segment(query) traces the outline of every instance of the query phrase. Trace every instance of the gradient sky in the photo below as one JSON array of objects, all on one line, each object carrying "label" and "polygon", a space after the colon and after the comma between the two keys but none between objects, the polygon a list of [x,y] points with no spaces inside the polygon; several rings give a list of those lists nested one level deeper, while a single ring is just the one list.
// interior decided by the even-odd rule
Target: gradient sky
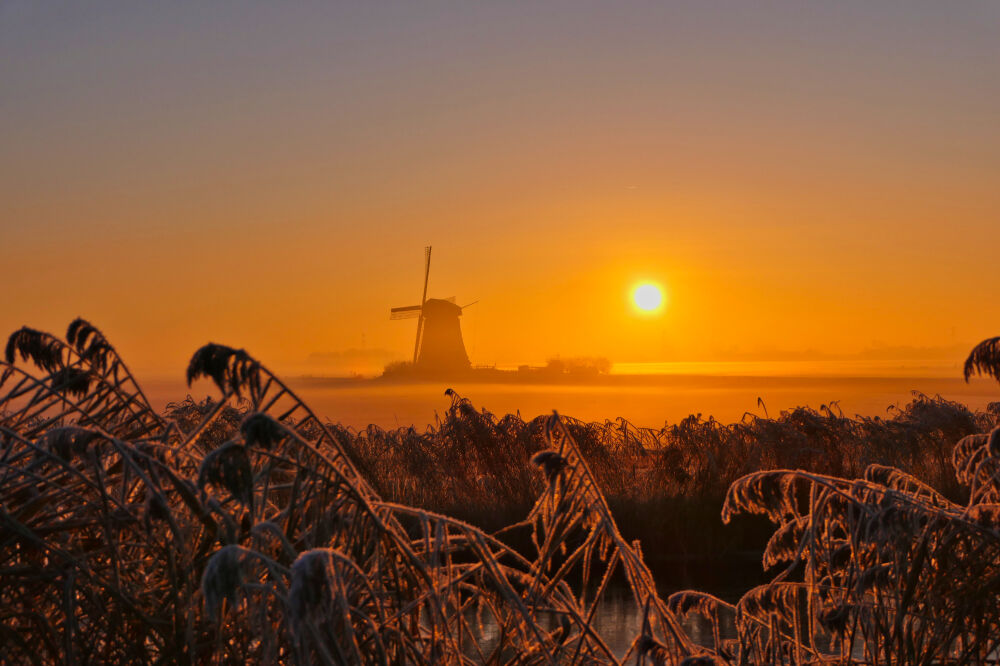
[{"label": "gradient sky", "polygon": [[[183,2],[0,2],[0,333],[26,324],[59,332],[77,314],[96,322],[140,370],[180,372],[193,350],[210,339],[246,348],[275,367],[292,367],[310,354],[364,346],[409,354],[414,322],[388,321],[388,307],[419,301],[423,245],[434,244],[430,294],[478,302],[464,318],[467,345],[474,363],[538,362],[552,355],[603,355],[619,361],[692,360],[804,352],[851,354],[876,346],[948,347],[1000,334],[1000,4],[993,2],[367,2],[363,3]],[[660,281],[670,302],[660,317],[641,317],[628,305],[627,290],[638,280]]]}]

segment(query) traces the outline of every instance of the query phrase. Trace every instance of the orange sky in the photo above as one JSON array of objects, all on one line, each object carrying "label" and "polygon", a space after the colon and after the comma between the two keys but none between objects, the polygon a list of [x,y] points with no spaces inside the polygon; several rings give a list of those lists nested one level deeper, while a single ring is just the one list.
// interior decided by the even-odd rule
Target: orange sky
[{"label": "orange sky", "polygon": [[[539,362],[552,355],[603,355],[619,361],[718,359],[802,353],[853,354],[881,346],[953,347],[1000,333],[996,250],[1000,245],[1000,7],[992,3],[721,3],[366,3],[347,8],[320,3],[165,3],[143,8],[131,3],[36,3],[18,0],[0,4],[0,277],[4,278],[0,332],[25,324],[58,331],[79,314],[104,328],[135,366],[150,372],[180,372],[193,350],[210,339],[244,347],[278,368],[299,369],[310,354],[364,347],[409,355],[415,323],[390,321],[387,308],[419,300],[423,245],[434,245],[430,294],[478,302],[463,319],[473,363]],[[637,280],[658,280],[669,291],[669,304],[660,317],[638,317],[626,297]]]}]

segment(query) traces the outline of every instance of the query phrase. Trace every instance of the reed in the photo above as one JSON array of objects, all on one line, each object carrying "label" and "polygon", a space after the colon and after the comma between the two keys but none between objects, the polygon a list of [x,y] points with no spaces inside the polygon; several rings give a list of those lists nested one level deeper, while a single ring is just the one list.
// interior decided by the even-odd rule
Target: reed
[{"label": "reed", "polygon": [[[151,408],[138,384],[101,331],[77,319],[63,339],[25,327],[10,337],[0,377],[0,663],[622,663],[796,663],[862,660],[868,663],[983,663],[994,657],[998,623],[998,435],[967,435],[993,419],[923,395],[887,420],[846,419],[832,411],[797,410],[774,420],[752,417],[728,427],[696,417],[660,431],[638,429],[623,421],[589,424],[556,416],[525,422],[512,415],[498,419],[454,394],[447,417],[429,431],[354,431],[322,422],[281,380],[245,351],[211,343],[194,353],[187,378],[209,377],[220,391],[218,400],[178,403],[161,416]],[[858,479],[787,469],[747,474],[728,486],[723,516],[760,512],[778,524],[763,561],[784,568],[776,579],[732,604],[702,592],[661,597],[639,545],[617,525],[612,507],[661,487],[674,498],[710,497],[748,466],[768,466],[790,458],[850,475],[867,463]],[[624,585],[643,623],[623,660],[617,657],[593,622],[596,613],[616,583]],[[697,612],[715,621],[735,613],[740,638],[701,647],[686,634],[679,618]],[[525,509],[498,531],[428,507],[476,502]],[[966,433],[953,453],[957,486],[934,490],[944,438]],[[976,356],[970,369],[995,374],[990,348]],[[886,465],[901,460],[914,474]]]},{"label": "reed", "polygon": [[[729,485],[747,473],[774,468],[801,468],[836,476],[861,476],[869,465],[894,466],[929,482],[955,501],[964,501],[964,490],[949,470],[952,443],[967,435],[989,429],[996,422],[997,412],[972,413],[963,405],[918,393],[903,407],[890,410],[885,418],[846,417],[833,407],[793,409],[771,418],[749,415],[730,425],[695,415],[659,429],[639,428],[623,420],[588,423],[562,417],[588,462],[622,530],[630,540],[639,539],[651,554],[647,560],[664,589],[695,585],[730,597],[745,580],[766,580],[746,552],[760,550],[770,530],[766,521],[740,517],[727,527],[716,519]],[[372,426],[361,430],[326,424],[379,495],[387,500],[450,515],[493,532],[522,519],[544,487],[544,479],[523,462],[549,447],[544,434],[545,417],[526,421],[515,415],[497,417],[453,392],[440,421],[421,431],[411,428],[384,429]],[[169,406],[167,417],[192,426],[215,402],[186,400]],[[229,406],[213,425],[212,441],[222,443],[236,434],[243,412]]]}]

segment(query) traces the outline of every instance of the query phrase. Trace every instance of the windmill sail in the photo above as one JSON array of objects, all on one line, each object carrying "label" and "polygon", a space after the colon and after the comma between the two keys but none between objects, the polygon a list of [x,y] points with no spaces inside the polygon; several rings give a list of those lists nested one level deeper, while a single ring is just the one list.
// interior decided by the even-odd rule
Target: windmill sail
[{"label": "windmill sail", "polygon": [[423,309],[427,299],[427,293],[432,246],[425,246],[425,276],[421,301],[420,317],[418,320],[417,332],[413,357],[414,365],[418,359],[418,352],[420,347],[421,337],[424,322]]},{"label": "windmill sail", "polygon": [[419,305],[415,305],[413,306],[409,306],[392,308],[390,312],[390,319],[394,320],[414,318],[419,316],[423,307]]}]

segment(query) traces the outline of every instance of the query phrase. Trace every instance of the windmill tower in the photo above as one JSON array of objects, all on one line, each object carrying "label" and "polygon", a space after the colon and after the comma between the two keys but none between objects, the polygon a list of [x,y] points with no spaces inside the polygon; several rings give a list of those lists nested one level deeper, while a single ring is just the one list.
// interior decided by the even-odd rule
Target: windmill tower
[{"label": "windmill tower", "polygon": [[455,304],[454,298],[442,299],[427,299],[427,293],[431,253],[431,246],[426,246],[425,251],[425,263],[424,280],[421,301],[419,305],[396,307],[390,309],[390,319],[401,319],[418,318],[413,360],[414,365],[422,369],[435,371],[448,370],[464,370],[470,368],[470,362],[464,346],[459,319],[464,308]]}]

